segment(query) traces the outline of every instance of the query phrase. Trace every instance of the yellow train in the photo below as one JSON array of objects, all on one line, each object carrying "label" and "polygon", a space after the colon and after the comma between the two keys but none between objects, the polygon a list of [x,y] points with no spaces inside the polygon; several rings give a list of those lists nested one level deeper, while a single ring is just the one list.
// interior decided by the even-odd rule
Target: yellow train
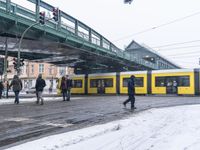
[{"label": "yellow train", "polygon": [[[72,76],[73,83],[73,87],[71,91],[72,94],[127,94],[127,84],[129,79],[131,75],[135,75],[135,90],[136,94],[140,94],[144,95],[149,94],[166,94],[189,95],[199,95],[200,91],[200,80],[199,82],[200,76],[199,69],[173,69],[171,70],[166,70],[144,71],[137,71],[108,73],[104,73],[84,75],[76,75]],[[60,85],[60,79],[58,83]],[[60,91],[58,88],[58,94]]]}]

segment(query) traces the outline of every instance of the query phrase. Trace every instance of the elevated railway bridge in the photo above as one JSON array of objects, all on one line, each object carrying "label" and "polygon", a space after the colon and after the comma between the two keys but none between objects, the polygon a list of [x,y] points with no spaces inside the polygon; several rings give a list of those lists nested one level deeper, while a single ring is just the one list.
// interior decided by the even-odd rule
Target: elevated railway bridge
[{"label": "elevated railway bridge", "polygon": [[[21,50],[20,57],[25,59],[34,61],[51,63],[57,65],[63,65],[75,68],[75,73],[83,73],[120,71],[131,70],[150,70],[159,69],[157,64],[145,60],[137,56],[133,55],[118,48],[111,42],[100,34],[82,22],[60,10],[58,22],[56,22],[46,17],[46,21],[45,25],[38,24],[32,27],[25,35],[21,45]],[[20,37],[27,28],[39,21],[39,12],[43,9],[52,13],[54,7],[43,1],[39,0],[27,0],[35,4],[35,11],[30,10],[12,2],[9,0],[0,0],[0,54],[5,55],[5,48],[4,43],[7,38],[8,44],[8,55],[10,56],[17,57]]]}]

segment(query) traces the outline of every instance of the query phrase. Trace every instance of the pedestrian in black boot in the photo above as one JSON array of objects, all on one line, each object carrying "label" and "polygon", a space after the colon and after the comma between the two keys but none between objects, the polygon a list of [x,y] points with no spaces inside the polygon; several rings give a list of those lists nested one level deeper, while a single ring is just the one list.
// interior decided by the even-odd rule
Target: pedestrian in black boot
[{"label": "pedestrian in black boot", "polygon": [[132,111],[134,109],[136,109],[135,104],[135,87],[134,82],[135,76],[133,75],[132,74],[128,82],[128,96],[129,96],[127,100],[123,102],[124,107],[126,107],[126,104],[129,102],[131,102],[131,107]]}]

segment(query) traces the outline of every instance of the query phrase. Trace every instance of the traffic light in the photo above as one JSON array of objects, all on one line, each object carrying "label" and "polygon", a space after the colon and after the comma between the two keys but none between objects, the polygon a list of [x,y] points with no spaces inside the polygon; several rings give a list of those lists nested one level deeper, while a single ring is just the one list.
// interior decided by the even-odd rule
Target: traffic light
[{"label": "traffic light", "polygon": [[17,70],[17,59],[15,58],[13,58],[13,61],[14,69]]},{"label": "traffic light", "polygon": [[45,23],[45,12],[40,12],[39,15],[39,20],[40,24],[44,25]]},{"label": "traffic light", "polygon": [[58,22],[57,21],[59,20],[59,9],[57,8],[53,8],[53,17],[54,21]]},{"label": "traffic light", "polygon": [[20,59],[20,66],[24,66],[24,59]]}]

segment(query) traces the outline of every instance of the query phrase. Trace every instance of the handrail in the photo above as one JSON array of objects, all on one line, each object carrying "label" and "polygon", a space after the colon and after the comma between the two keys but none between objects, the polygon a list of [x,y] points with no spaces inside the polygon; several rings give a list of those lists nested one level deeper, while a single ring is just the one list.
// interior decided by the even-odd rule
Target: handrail
[{"label": "handrail", "polygon": [[[80,26],[87,30],[88,28],[88,32],[91,29],[91,33],[95,35],[93,36],[99,36],[100,38],[100,39],[93,37],[91,37],[91,42],[89,39],[89,33],[87,34],[78,30],[77,32],[77,36],[90,43],[93,44],[100,46],[102,49],[99,50],[105,51],[103,50],[106,49],[108,50],[106,51],[110,54],[118,56],[120,58],[124,59],[141,64],[147,67],[151,66],[155,66],[155,64],[148,62],[147,64],[146,61],[141,58],[136,58],[138,59],[133,58],[130,53],[124,51],[118,48],[111,42],[101,35],[94,30],[89,27],[83,23],[67,14],[61,11],[61,19],[63,18],[68,20],[69,21],[77,22],[76,21],[80,22]],[[14,3],[11,3],[11,9],[10,13],[12,13],[19,16],[36,22],[36,12],[34,12],[24,7]],[[66,34],[66,32],[69,33],[76,34],[75,27],[71,27],[62,22],[61,23],[61,28],[60,32],[65,31],[64,33]],[[57,30],[56,25],[56,23],[51,21],[47,21],[49,22],[46,22],[46,26]],[[0,9],[6,10],[6,0],[0,0]],[[52,6],[48,4],[48,5],[49,10]],[[102,41],[102,46],[101,44]]]}]

